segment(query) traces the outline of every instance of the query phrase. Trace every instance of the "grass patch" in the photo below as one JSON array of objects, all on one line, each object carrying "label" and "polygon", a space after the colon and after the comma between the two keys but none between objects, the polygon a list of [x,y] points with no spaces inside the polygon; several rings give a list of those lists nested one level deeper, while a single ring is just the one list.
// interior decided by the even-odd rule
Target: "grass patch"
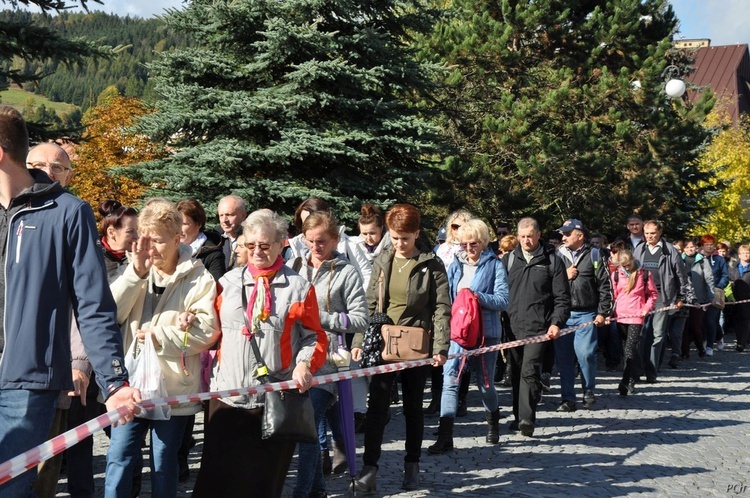
[{"label": "grass patch", "polygon": [[0,103],[14,107],[20,112],[24,112],[27,102],[31,99],[37,107],[44,105],[48,109],[54,110],[58,115],[67,114],[78,107],[73,104],[54,102],[43,96],[18,88],[10,88],[0,93]]}]

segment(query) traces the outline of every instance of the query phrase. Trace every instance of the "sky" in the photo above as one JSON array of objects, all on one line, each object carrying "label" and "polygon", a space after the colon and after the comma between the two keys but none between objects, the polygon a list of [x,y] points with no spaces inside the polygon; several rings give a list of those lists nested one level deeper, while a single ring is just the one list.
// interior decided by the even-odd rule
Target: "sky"
[{"label": "sky", "polygon": [[[670,0],[677,17],[680,21],[680,36],[687,38],[710,38],[712,45],[727,45],[739,43],[750,43],[750,1],[746,0]],[[91,10],[102,10],[123,15],[146,17],[163,14],[166,8],[178,8],[182,6],[184,0],[102,0],[104,5],[90,4]]]}]

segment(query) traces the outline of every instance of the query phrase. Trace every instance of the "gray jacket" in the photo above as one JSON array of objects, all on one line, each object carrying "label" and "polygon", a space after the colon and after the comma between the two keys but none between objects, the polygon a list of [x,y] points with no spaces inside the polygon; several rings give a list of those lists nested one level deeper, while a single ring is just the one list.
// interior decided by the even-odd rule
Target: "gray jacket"
[{"label": "gray jacket", "polygon": [[[713,302],[714,294],[713,290],[714,286],[713,272],[710,263],[705,257],[700,254],[696,254],[696,258],[694,263],[691,268],[687,268],[697,301],[702,304]],[[683,254],[683,260],[685,258]]]},{"label": "gray jacket", "polygon": [[[674,246],[662,238],[659,243],[661,244],[661,253],[659,259],[659,277],[661,284],[661,288],[659,292],[660,301],[666,305],[674,305],[678,300],[682,300],[686,304],[692,304],[696,302],[693,287],[688,275],[687,269],[681,258],[680,254]],[[644,254],[648,249],[648,243],[641,243],[634,251],[634,256],[639,262],[643,261]]]},{"label": "gray jacket", "polygon": [[[317,269],[313,271],[301,257],[286,262],[288,267],[295,268],[295,262],[299,267],[298,273],[314,286],[318,304],[321,324],[328,337],[328,354],[326,363],[317,371],[315,375],[322,375],[336,372],[337,368],[330,356],[338,350],[338,334],[353,334],[364,332],[368,325],[368,309],[361,278],[355,267],[336,252],[335,258],[325,262]],[[335,393],[337,388],[335,383],[320,385],[316,387]]]}]

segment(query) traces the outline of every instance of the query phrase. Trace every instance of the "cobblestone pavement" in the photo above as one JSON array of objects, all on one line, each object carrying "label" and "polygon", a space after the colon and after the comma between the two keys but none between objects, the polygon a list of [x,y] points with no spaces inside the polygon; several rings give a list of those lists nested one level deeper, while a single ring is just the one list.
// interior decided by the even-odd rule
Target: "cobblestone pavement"
[{"label": "cobblestone pavement", "polygon": [[[457,449],[447,455],[429,456],[425,448],[434,442],[437,417],[427,417],[420,470],[422,489],[412,492],[401,492],[404,427],[401,405],[392,405],[392,420],[387,427],[378,477],[378,496],[407,497],[438,497],[460,495],[465,498],[495,496],[633,496],[729,496],[750,494],[750,454],[746,440],[750,431],[750,353],[736,353],[729,342],[725,351],[716,351],[712,358],[698,359],[695,353],[675,370],[664,367],[656,385],[638,384],[635,396],[620,397],[616,390],[620,372],[598,371],[597,402],[593,410],[578,409],[576,413],[558,413],[554,411],[559,398],[559,384],[546,396],[539,410],[537,429],[532,439],[508,432],[511,397],[509,388],[499,388],[503,418],[500,445],[489,445],[484,442],[486,424],[476,386],[469,392],[469,415],[456,421],[454,442]],[[202,419],[199,415],[196,425],[197,444],[190,456],[192,479],[180,487],[180,497],[190,496],[201,453]],[[96,438],[95,466],[98,490],[101,497],[107,438],[100,433]],[[329,497],[348,496],[349,474],[328,479]],[[284,496],[290,496],[295,480],[296,455],[287,480]],[[358,469],[361,465],[363,438],[357,434]],[[142,496],[150,496],[148,475],[144,475]],[[62,476],[58,496],[67,496]]]}]

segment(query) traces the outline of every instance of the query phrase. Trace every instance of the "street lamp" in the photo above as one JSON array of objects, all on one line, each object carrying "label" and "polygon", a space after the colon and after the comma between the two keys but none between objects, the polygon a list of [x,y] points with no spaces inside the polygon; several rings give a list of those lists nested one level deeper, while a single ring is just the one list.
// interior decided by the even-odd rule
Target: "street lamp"
[{"label": "street lamp", "polygon": [[673,99],[682,97],[685,93],[686,89],[686,83],[681,79],[679,79],[680,71],[678,67],[674,65],[669,65],[664,70],[661,75],[665,82],[665,91],[668,96]]}]

